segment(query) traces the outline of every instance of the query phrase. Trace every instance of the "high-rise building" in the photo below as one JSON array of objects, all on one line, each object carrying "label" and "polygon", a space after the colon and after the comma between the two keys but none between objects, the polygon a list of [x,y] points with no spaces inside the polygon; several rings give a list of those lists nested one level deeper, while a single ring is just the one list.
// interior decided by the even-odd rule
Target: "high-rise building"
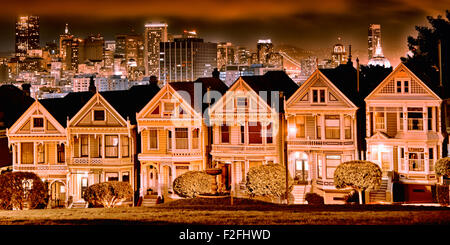
[{"label": "high-rise building", "polygon": [[229,42],[222,42],[217,44],[217,61],[218,65],[217,66],[219,70],[223,69],[225,65],[231,65],[236,64],[235,59],[235,47]]},{"label": "high-rise building", "polygon": [[83,38],[81,44],[80,42],[79,62],[83,63],[84,62],[91,60],[92,61],[99,61],[103,60],[104,53],[104,39],[102,35],[98,34],[96,35],[90,35],[86,38],[84,40]]},{"label": "high-rise building", "polygon": [[373,58],[375,54],[378,41],[379,40],[381,44],[381,28],[380,24],[370,24],[368,28],[368,58],[369,60]]},{"label": "high-rise building", "polygon": [[175,38],[173,42],[161,42],[160,49],[160,70],[159,74],[160,82],[164,83],[180,81],[193,81],[201,77],[210,77],[214,69],[217,65],[217,43],[204,42],[202,38]]},{"label": "high-rise building", "polygon": [[104,53],[103,62],[103,66],[108,69],[112,69],[114,60],[114,56],[116,44],[116,42],[112,40],[105,40]]},{"label": "high-rise building", "polygon": [[270,55],[274,51],[273,49],[273,45],[270,38],[265,40],[259,40],[257,44],[257,55],[258,63],[261,64],[265,64],[269,63]]},{"label": "high-rise building", "polygon": [[236,59],[238,64],[243,65],[250,65],[251,52],[246,48],[244,47],[239,47],[237,50],[237,55],[236,53],[237,58]]},{"label": "high-rise building", "polygon": [[149,23],[145,25],[144,42],[144,57],[145,75],[148,76],[154,75],[157,76],[159,75],[160,53],[160,42],[168,42],[168,35],[167,31],[168,25],[165,23]]},{"label": "high-rise building", "polygon": [[114,57],[117,59],[121,59],[121,61],[125,64],[128,76],[129,79],[134,80],[138,79],[144,75],[145,71],[144,50],[145,48],[143,36],[140,34],[133,33],[131,34],[124,34],[116,35],[116,42],[115,53]]},{"label": "high-rise building", "polygon": [[19,16],[16,23],[15,31],[15,50],[16,56],[26,56],[29,49],[30,50],[40,49],[40,37],[39,16]]}]

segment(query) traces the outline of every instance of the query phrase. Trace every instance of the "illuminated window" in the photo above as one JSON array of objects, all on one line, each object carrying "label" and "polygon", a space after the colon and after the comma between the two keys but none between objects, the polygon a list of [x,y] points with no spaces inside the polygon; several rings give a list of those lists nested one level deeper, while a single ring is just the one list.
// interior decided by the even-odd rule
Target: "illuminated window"
[{"label": "illuminated window", "polygon": [[296,124],[296,138],[305,138],[305,116],[296,116],[295,120]]},{"label": "illuminated window", "polygon": [[385,113],[383,112],[375,112],[374,115],[375,126],[375,130],[385,130]]}]

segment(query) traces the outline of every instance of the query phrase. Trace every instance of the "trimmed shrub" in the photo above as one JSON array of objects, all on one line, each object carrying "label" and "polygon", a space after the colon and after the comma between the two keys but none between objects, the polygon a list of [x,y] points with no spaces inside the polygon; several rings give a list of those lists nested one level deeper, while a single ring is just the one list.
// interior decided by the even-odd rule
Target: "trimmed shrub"
[{"label": "trimmed shrub", "polygon": [[435,171],[437,175],[442,176],[450,177],[450,157],[446,157],[438,160],[435,165]]},{"label": "trimmed shrub", "polygon": [[359,204],[359,197],[358,192],[357,192],[353,190],[344,197],[344,200],[346,204]]},{"label": "trimmed shrub", "polygon": [[309,192],[310,193],[306,193],[305,198],[309,205],[323,205],[324,203],[324,198],[318,194],[317,193]]},{"label": "trimmed shrub", "polygon": [[436,185],[436,194],[438,203],[444,206],[446,206],[450,204],[449,197],[449,186],[441,185]]},{"label": "trimmed shrub", "polygon": [[84,193],[83,199],[88,202],[90,206],[102,206],[108,208],[114,207],[118,204],[127,199],[132,197],[133,193],[131,185],[128,182],[110,181],[108,182],[104,182],[92,185],[87,188]]},{"label": "trimmed shrub", "polygon": [[212,176],[207,174],[206,172],[200,171],[189,171],[181,175],[176,178],[173,183],[173,189],[176,194],[181,197],[189,198],[193,198],[199,195],[212,193]]},{"label": "trimmed shrub", "polygon": [[345,188],[350,187],[356,190],[359,194],[360,204],[362,204],[362,191],[378,188],[381,184],[381,178],[382,174],[381,170],[377,164],[368,161],[356,160],[342,163],[337,167],[334,173],[334,181],[336,188]]},{"label": "trimmed shrub", "polygon": [[[286,191],[286,173],[285,167],[279,164],[267,164],[250,168],[247,175],[246,182],[246,190],[249,195],[253,197],[256,196],[263,196],[272,198],[277,197],[285,197]],[[293,187],[293,180],[289,175],[288,182],[288,194],[292,191]]]},{"label": "trimmed shrub", "polygon": [[35,173],[29,172],[8,172],[0,175],[0,208],[5,209],[21,210],[27,207],[28,209],[44,208],[48,201],[48,189],[46,185]]}]

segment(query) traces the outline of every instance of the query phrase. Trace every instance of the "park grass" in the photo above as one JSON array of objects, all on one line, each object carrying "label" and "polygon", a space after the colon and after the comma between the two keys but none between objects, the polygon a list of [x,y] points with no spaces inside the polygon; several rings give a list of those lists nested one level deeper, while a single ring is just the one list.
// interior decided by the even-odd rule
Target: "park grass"
[{"label": "park grass", "polygon": [[392,205],[291,205],[287,206],[248,199],[234,198],[234,205],[230,205],[230,198],[218,199],[199,198],[197,199],[184,199],[158,205],[154,207],[124,207],[112,208],[64,209],[27,210],[11,211],[0,211],[0,225],[101,225],[105,224],[112,225],[165,225],[169,224],[178,225],[183,224],[206,225],[450,225],[450,208],[444,207],[427,207]]}]

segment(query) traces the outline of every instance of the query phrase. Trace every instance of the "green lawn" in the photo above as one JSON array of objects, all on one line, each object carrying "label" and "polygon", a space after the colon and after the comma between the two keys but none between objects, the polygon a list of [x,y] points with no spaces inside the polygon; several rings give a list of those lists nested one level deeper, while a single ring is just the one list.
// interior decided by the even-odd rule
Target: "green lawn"
[{"label": "green lawn", "polygon": [[399,225],[422,224],[450,224],[450,207],[425,207],[390,205],[333,205],[319,206],[297,205],[280,205],[245,199],[235,199],[233,207],[229,203],[229,199],[218,200],[202,199],[193,200],[179,200],[152,207],[122,207],[118,208],[60,209],[31,210],[15,211],[0,211],[0,225],[20,224],[43,224],[48,225],[71,224],[193,224],[208,225],[212,224],[221,225],[361,225]]}]

